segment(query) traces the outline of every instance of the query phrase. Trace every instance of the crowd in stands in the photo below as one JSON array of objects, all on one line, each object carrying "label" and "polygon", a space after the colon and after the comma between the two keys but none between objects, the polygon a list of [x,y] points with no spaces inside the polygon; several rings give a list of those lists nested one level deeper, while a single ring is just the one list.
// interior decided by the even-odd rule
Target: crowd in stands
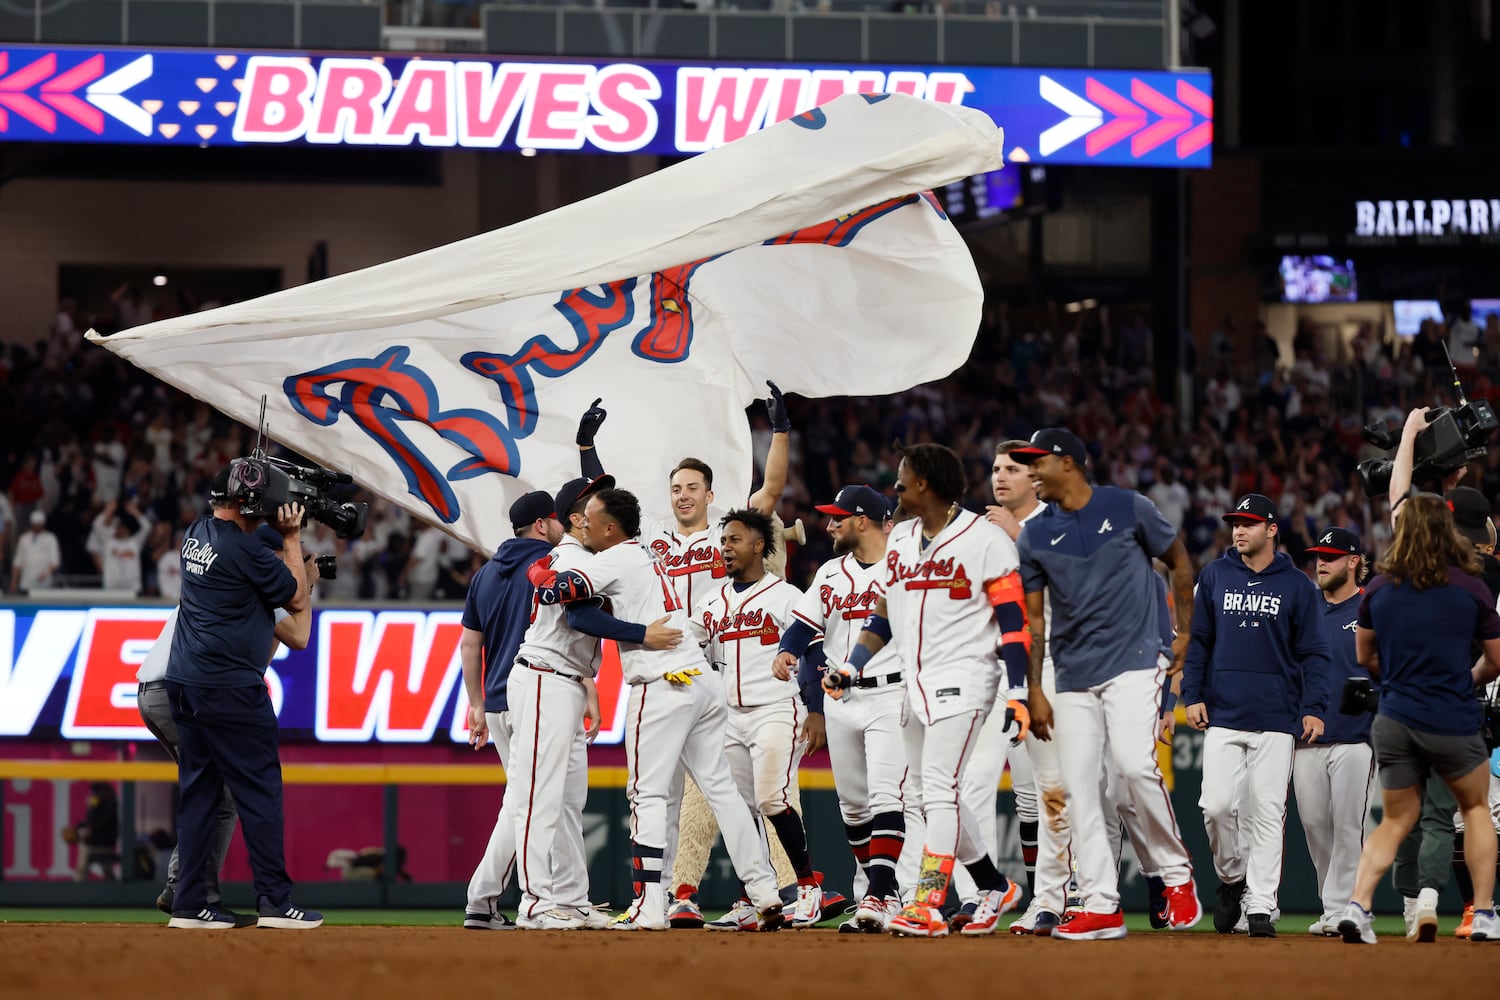
[{"label": "crowd in stands", "polygon": [[[958,451],[972,483],[966,504],[978,511],[991,501],[989,472],[997,442],[1027,437],[1040,426],[1067,425],[1090,445],[1093,480],[1143,491],[1178,527],[1199,564],[1216,557],[1229,542],[1221,516],[1243,492],[1263,492],[1281,505],[1283,544],[1299,564],[1308,565],[1304,551],[1327,526],[1350,527],[1377,553],[1389,538],[1384,503],[1364,496],[1355,463],[1384,453],[1361,440],[1361,426],[1377,419],[1399,424],[1412,406],[1450,402],[1451,376],[1442,357],[1443,342],[1464,362],[1470,396],[1489,395],[1500,379],[1500,324],[1429,323],[1417,337],[1384,339],[1375,327],[1362,327],[1351,340],[1305,324],[1285,350],[1259,324],[1241,333],[1230,318],[1208,336],[1184,345],[1182,365],[1193,389],[1188,421],[1173,403],[1177,386],[1160,384],[1148,317],[1134,312],[1120,321],[1107,307],[1069,312],[1055,306],[1025,309],[989,306],[969,362],[949,378],[889,398],[792,399],[792,468],[780,511],[786,523],[804,519],[809,541],[792,552],[788,577],[802,583],[831,551],[815,504],[827,502],[843,483],[867,483],[890,493],[902,443],[939,442]],[[0,581],[10,593],[55,587],[104,588],[116,595],[177,598],[180,532],[204,510],[209,479],[252,445],[252,432],[97,347],[86,345],[65,311],[48,340],[0,349]],[[339,556],[339,577],[320,584],[321,600],[461,600],[470,575],[485,559],[391,504],[374,499],[365,536],[347,543],[316,523],[305,534],[308,550]],[[1500,447],[1494,447],[1465,480],[1493,497],[1500,493]],[[764,456],[771,430],[756,407],[751,417],[757,455]]]}]

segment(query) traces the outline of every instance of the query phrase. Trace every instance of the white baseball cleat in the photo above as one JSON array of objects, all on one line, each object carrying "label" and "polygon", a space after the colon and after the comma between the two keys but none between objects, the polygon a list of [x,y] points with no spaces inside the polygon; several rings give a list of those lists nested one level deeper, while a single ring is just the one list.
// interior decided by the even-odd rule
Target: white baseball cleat
[{"label": "white baseball cleat", "polygon": [[587,927],[587,919],[579,909],[571,908],[560,908],[547,911],[530,919],[522,925],[525,929],[536,930],[581,930]]},{"label": "white baseball cleat", "polygon": [[584,921],[584,929],[593,930],[607,929],[614,917],[604,909],[596,904],[588,904],[590,905],[570,908],[570,912],[576,912]]},{"label": "white baseball cleat", "polygon": [[803,884],[798,886],[797,898],[788,924],[793,928],[806,928],[814,926],[823,919],[821,886],[814,884]]},{"label": "white baseball cleat", "polygon": [[651,893],[648,885],[648,892],[642,897],[636,898],[625,911],[615,917],[608,926],[611,931],[668,931],[671,926],[666,917],[664,901],[660,898],[660,893]]},{"label": "white baseball cleat", "polygon": [[506,915],[495,909],[490,908],[486,910],[469,910],[465,912],[463,926],[467,929],[490,930],[504,930],[513,929],[517,926]]},{"label": "white baseball cleat", "polygon": [[856,910],[852,921],[865,933],[883,933],[886,929],[893,912],[899,912],[899,907],[893,905],[891,900],[868,895],[862,899]]},{"label": "white baseball cleat", "polygon": [[704,929],[715,931],[756,931],[759,926],[757,911],[747,900],[740,899],[722,918],[704,923]]},{"label": "white baseball cleat", "polygon": [[1500,919],[1495,910],[1491,909],[1486,911],[1475,910],[1470,941],[1493,941],[1500,940]]},{"label": "white baseball cleat", "polygon": [[1323,916],[1311,924],[1308,929],[1308,933],[1313,936],[1332,937],[1339,937],[1338,925],[1340,916]]}]

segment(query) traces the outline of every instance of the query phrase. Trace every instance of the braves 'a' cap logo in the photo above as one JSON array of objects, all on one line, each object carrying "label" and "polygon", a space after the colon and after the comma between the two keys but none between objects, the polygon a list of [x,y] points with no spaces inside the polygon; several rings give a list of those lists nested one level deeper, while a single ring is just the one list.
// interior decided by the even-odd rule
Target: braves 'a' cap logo
[{"label": "braves 'a' cap logo", "polygon": [[1249,508],[1251,503],[1251,498],[1247,495],[1240,503],[1237,509],[1244,510]]},{"label": "braves 'a' cap logo", "polygon": [[1332,532],[1327,532],[1320,540],[1320,544],[1331,543],[1333,540],[1333,536]]}]

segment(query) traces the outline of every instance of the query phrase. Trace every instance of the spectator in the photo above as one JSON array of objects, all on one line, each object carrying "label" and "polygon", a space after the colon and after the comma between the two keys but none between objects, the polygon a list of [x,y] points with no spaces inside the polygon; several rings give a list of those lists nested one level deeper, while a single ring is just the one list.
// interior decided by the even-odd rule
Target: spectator
[{"label": "spectator", "polygon": [[[1164,461],[1160,465],[1159,478],[1147,493],[1170,524],[1180,533],[1183,529],[1186,516],[1191,506],[1191,497],[1187,489],[1178,479],[1177,469],[1169,462]],[[1222,509],[1229,509],[1229,505],[1225,504]]]},{"label": "spectator", "polygon": [[132,502],[124,511],[118,511],[118,501],[110,501],[95,521],[89,540],[88,547],[102,575],[103,589],[124,591],[138,596],[142,589],[142,572],[141,555],[150,527]]},{"label": "spectator", "polygon": [[61,564],[61,556],[58,538],[46,529],[47,516],[37,509],[30,514],[30,530],[22,535],[18,541],[12,570],[10,587],[13,592],[30,592],[36,589],[52,586],[54,576]]}]

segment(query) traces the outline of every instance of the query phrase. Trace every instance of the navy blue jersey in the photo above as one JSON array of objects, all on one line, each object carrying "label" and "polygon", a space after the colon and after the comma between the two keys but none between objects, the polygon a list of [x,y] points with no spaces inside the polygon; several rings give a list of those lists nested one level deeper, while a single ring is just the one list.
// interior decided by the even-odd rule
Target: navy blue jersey
[{"label": "navy blue jersey", "polygon": [[1397,583],[1382,573],[1368,583],[1358,614],[1358,626],[1374,630],[1378,648],[1381,685],[1379,712],[1416,730],[1441,735],[1473,735],[1479,731],[1482,712],[1473,685],[1471,639],[1500,638],[1500,620],[1484,583],[1455,567],[1449,567],[1449,584],[1419,591],[1408,581]]},{"label": "navy blue jersey", "polygon": [[1146,496],[1114,487],[1095,486],[1089,502],[1078,511],[1064,511],[1055,502],[1025,523],[1017,544],[1024,587],[1028,593],[1046,589],[1050,602],[1048,649],[1055,665],[1057,691],[1083,691],[1130,670],[1156,669],[1164,631],[1152,559],[1165,553],[1176,539],[1176,531]]},{"label": "navy blue jersey", "polygon": [[1330,710],[1325,719],[1325,733],[1318,743],[1369,742],[1373,714],[1365,712],[1352,715],[1339,712],[1338,707],[1346,681],[1350,678],[1373,679],[1368,671],[1357,663],[1355,631],[1363,590],[1339,603],[1324,601],[1323,631],[1330,648],[1331,660]]},{"label": "navy blue jersey", "polygon": [[179,617],[168,661],[166,679],[182,684],[209,687],[240,687],[262,683],[274,637],[274,609],[288,603],[296,594],[297,582],[290,570],[258,534],[243,531],[235,522],[205,515],[188,527],[181,551],[182,580]]},{"label": "navy blue jersey", "polygon": [[1181,688],[1184,705],[1205,704],[1210,726],[1251,732],[1278,732],[1301,735],[1303,715],[1327,720],[1330,684],[1329,649],[1322,630],[1324,600],[1314,584],[1295,567],[1287,553],[1277,552],[1268,568],[1254,573],[1233,548],[1201,571]]},{"label": "navy blue jersey", "polygon": [[501,544],[492,557],[475,575],[471,581],[462,618],[463,627],[483,633],[485,712],[503,712],[508,710],[507,691],[508,677],[530,621],[536,589],[526,577],[529,566],[550,552],[553,546],[543,539],[512,538]]}]

